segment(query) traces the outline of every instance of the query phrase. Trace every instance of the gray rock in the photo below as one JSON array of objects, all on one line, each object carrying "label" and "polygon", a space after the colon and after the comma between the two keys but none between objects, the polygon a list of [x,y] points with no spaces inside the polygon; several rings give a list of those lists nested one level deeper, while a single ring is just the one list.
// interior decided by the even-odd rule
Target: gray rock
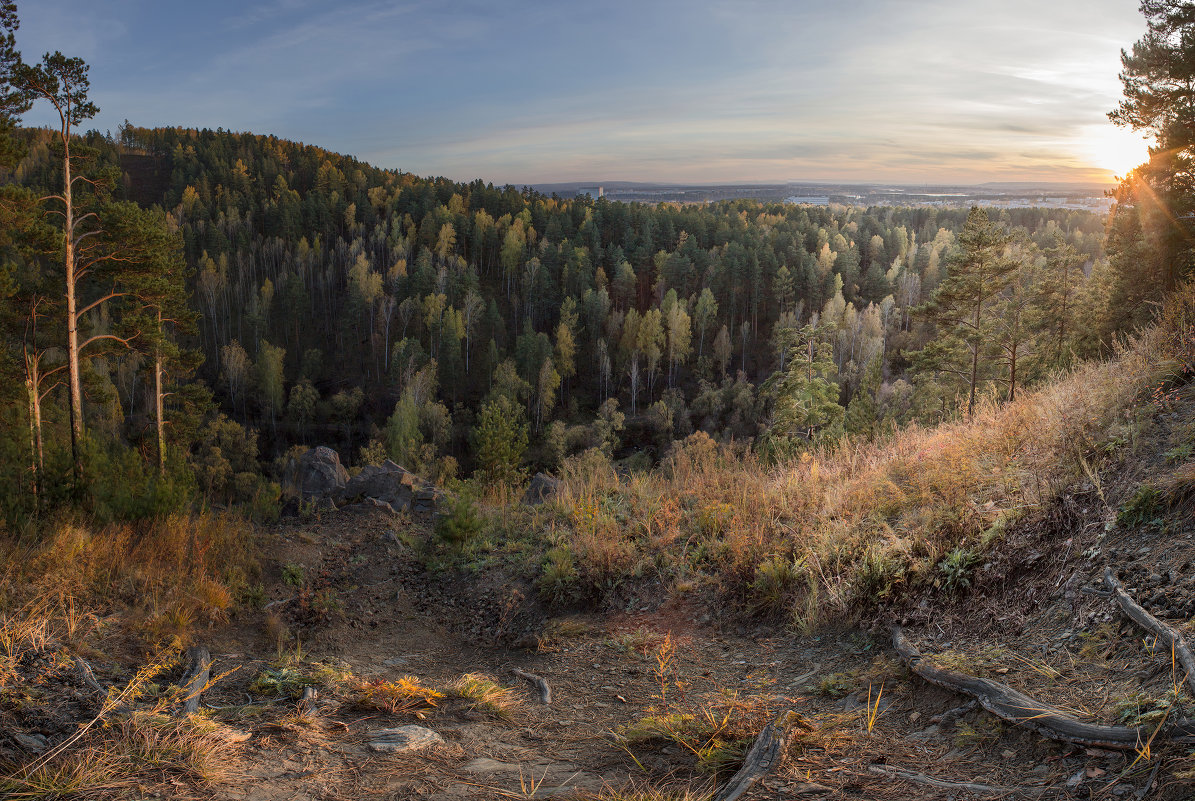
[{"label": "gray rock", "polygon": [[544,473],[537,473],[532,479],[522,499],[523,503],[529,505],[537,505],[553,498],[563,489],[563,482]]},{"label": "gray rock", "polygon": [[321,446],[308,451],[299,457],[295,466],[293,482],[300,496],[305,500],[332,496],[344,488],[349,478],[346,470],[340,462],[336,451],[326,446]]},{"label": "gray rock", "polygon": [[371,750],[384,753],[411,752],[432,746],[444,744],[444,740],[440,734],[424,727],[412,725],[407,725],[399,727],[379,730],[370,732],[371,739],[368,745]]},{"label": "gray rock", "polygon": [[445,494],[420,477],[390,460],[386,460],[382,465],[367,466],[358,475],[351,478],[336,495],[342,503],[349,503],[365,498],[370,498],[387,503],[394,511],[435,512],[444,502]]},{"label": "gray rock", "polygon": [[44,752],[48,747],[49,743],[46,737],[40,734],[27,734],[20,732],[14,732],[12,736],[18,743],[23,748],[31,753],[36,754]]},{"label": "gray rock", "polygon": [[395,509],[389,503],[370,496],[367,500],[374,506],[395,515],[396,513]]}]

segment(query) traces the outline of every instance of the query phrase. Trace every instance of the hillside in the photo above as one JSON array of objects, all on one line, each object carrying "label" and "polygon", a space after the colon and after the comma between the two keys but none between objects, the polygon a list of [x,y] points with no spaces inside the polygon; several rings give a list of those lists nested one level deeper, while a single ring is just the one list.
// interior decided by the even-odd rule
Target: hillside
[{"label": "hillside", "polygon": [[[783,709],[798,713],[784,764],[742,797],[1073,797],[1077,794],[1183,798],[1192,766],[1185,746],[1168,744],[1165,730],[1191,703],[1180,671],[1102,593],[1105,566],[1117,572],[1137,601],[1182,631],[1195,604],[1192,498],[1192,295],[1173,298],[1159,326],[1142,333],[1108,363],[1092,363],[971,422],[903,432],[875,445],[839,445],[787,468],[742,461],[698,435],[675,452],[663,471],[619,477],[574,467],[559,495],[542,506],[484,505],[476,512],[452,511],[445,520],[480,515],[463,540],[426,520],[358,504],[288,518],[254,535],[228,516],[197,527],[178,519],[156,533],[114,529],[92,535],[69,523],[26,553],[24,570],[10,574],[5,632],[6,727],[17,733],[6,758],[59,740],[98,703],[67,655],[83,658],[125,711],[122,726],[95,732],[9,788],[38,797],[73,786],[87,796],[141,788],[170,797],[316,798],[423,797],[699,798],[734,771],[748,742]],[[992,717],[958,694],[930,686],[903,667],[888,632],[895,623],[937,664],[1003,682],[1083,720],[1139,727],[1156,738],[1125,751],[1068,745]],[[161,716],[173,699],[166,683],[183,665],[162,662],[158,675],[132,676],[147,657],[135,644],[150,636],[202,643],[212,650],[214,684],[204,692],[204,726],[188,734]],[[371,750],[378,731],[403,725],[430,727],[446,742],[404,757]],[[175,547],[198,555],[184,581],[166,576]],[[545,706],[513,668],[546,678],[554,697]],[[151,754],[149,770],[130,751]]]}]

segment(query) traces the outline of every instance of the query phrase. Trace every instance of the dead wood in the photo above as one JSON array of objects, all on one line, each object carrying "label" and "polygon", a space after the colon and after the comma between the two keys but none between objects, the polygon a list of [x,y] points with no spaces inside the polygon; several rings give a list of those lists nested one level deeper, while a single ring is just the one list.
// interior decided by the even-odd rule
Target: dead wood
[{"label": "dead wood", "polygon": [[537,675],[523,671],[517,668],[512,668],[512,674],[530,683],[536,687],[539,693],[539,699],[542,704],[547,705],[551,705],[552,695],[552,691],[546,680]]},{"label": "dead wood", "polygon": [[710,801],[733,801],[741,796],[761,778],[778,766],[783,756],[791,730],[801,718],[795,711],[790,710],[780,714],[775,720],[764,727],[747,752],[742,766]]},{"label": "dead wood", "polygon": [[1164,641],[1166,645],[1173,649],[1174,655],[1186,671],[1186,683],[1195,695],[1195,659],[1183,635],[1175,629],[1159,620],[1135,602],[1127,592],[1124,586],[1114,574],[1111,567],[1106,567],[1104,574],[1104,581],[1122,611],[1129,618]]},{"label": "dead wood", "polygon": [[315,717],[319,715],[319,709],[317,704],[318,698],[318,692],[313,686],[305,686],[298,706],[299,714],[304,717]]},{"label": "dead wood", "polygon": [[189,667],[179,683],[186,691],[183,710],[184,714],[193,714],[197,712],[199,707],[201,694],[208,684],[210,676],[211,657],[207,648],[200,646],[191,646],[187,651]]},{"label": "dead wood", "polygon": [[[984,709],[1002,719],[1031,729],[1051,739],[1113,750],[1137,750],[1155,735],[1154,729],[1093,724],[1082,722],[1055,707],[1032,698],[1000,682],[976,677],[941,667],[925,659],[914,645],[908,641],[899,627],[893,627],[893,646],[911,670],[926,681],[949,690],[974,697]],[[1195,721],[1183,719],[1161,733],[1163,739],[1181,742],[1195,741]]]},{"label": "dead wood", "polygon": [[98,683],[91,668],[87,662],[80,657],[76,656],[74,658],[76,670],[82,680],[89,688],[102,695],[106,695],[107,691]]},{"label": "dead wood", "polygon": [[873,764],[868,766],[869,772],[881,775],[899,778],[921,784],[946,789],[963,790],[977,794],[1004,796],[1015,794],[1040,795],[1045,792],[1045,788],[1000,787],[968,782],[957,782],[937,778],[913,771],[892,767],[887,765]]}]

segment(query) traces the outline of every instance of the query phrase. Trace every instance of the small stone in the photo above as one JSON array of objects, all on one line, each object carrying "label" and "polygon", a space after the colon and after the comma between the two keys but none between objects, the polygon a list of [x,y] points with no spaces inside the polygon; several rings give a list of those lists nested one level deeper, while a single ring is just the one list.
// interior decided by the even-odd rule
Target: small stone
[{"label": "small stone", "polygon": [[11,735],[24,749],[32,753],[40,753],[46,750],[48,746],[48,740],[44,735],[38,734],[27,734],[19,732],[15,732]]},{"label": "small stone", "polygon": [[445,743],[441,735],[427,728],[413,725],[407,725],[394,728],[378,730],[370,733],[371,740],[368,745],[374,751],[386,753],[409,752]]},{"label": "small stone", "polygon": [[1006,749],[1001,752],[1002,759],[1009,760],[1016,758],[1016,752]]}]

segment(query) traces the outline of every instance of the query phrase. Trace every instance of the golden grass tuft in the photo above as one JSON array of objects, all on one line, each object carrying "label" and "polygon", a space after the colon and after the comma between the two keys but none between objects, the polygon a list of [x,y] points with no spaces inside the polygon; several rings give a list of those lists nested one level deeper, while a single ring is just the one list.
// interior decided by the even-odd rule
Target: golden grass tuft
[{"label": "golden grass tuft", "polygon": [[509,717],[521,703],[516,692],[511,688],[501,686],[487,675],[478,673],[468,673],[460,676],[447,686],[446,691],[449,696],[467,701],[469,710],[483,712],[503,718]]},{"label": "golden grass tuft", "polygon": [[395,681],[389,681],[378,679],[361,681],[356,687],[354,693],[354,700],[359,706],[387,711],[392,714],[409,713],[417,713],[436,707],[438,701],[446,696],[443,692],[422,684],[418,678],[413,676],[404,676]]}]

